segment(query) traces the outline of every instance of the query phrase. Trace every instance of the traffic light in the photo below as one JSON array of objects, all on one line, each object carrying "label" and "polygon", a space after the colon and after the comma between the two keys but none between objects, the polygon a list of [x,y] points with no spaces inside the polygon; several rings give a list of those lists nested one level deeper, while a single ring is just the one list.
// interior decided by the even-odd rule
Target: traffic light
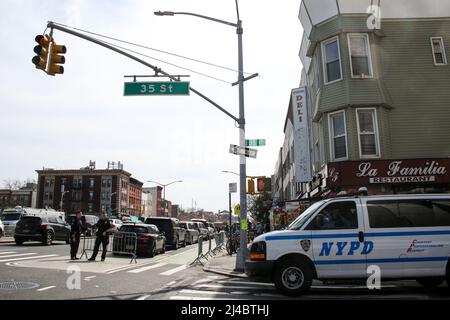
[{"label": "traffic light", "polygon": [[257,181],[257,191],[260,192],[270,192],[271,190],[271,178],[258,178]]},{"label": "traffic light", "polygon": [[247,193],[250,194],[255,194],[255,186],[254,181],[253,179],[249,179],[248,182],[248,188]]},{"label": "traffic light", "polygon": [[60,65],[65,63],[65,57],[60,54],[65,54],[67,51],[66,47],[62,45],[58,45],[52,41],[50,45],[49,64],[48,70],[48,74],[53,76],[57,74],[63,74],[64,72],[64,67]]},{"label": "traffic light", "polygon": [[50,49],[51,37],[47,35],[40,35],[36,36],[35,40],[39,45],[35,46],[34,51],[37,55],[33,57],[32,61],[36,68],[42,70],[46,72],[47,68],[48,60]]}]

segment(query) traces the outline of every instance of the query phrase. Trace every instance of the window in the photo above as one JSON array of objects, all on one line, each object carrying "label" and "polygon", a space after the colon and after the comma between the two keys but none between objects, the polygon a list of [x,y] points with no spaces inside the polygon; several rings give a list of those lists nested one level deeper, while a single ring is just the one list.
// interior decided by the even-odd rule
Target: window
[{"label": "window", "polygon": [[89,201],[93,201],[94,199],[94,192],[89,192],[89,196],[88,199]]},{"label": "window", "polygon": [[358,219],[357,214],[356,205],[354,201],[344,201],[342,202],[338,202],[332,203],[328,205],[319,213],[316,216],[306,228],[308,230],[329,230],[352,229],[358,229]]},{"label": "window", "polygon": [[433,56],[435,65],[447,65],[447,60],[445,52],[444,42],[442,37],[434,37],[430,39],[432,40],[431,41]]},{"label": "window", "polygon": [[450,200],[444,201],[436,200],[403,200],[401,201],[377,201],[367,202],[367,206],[369,218],[369,223],[371,228],[394,228],[417,227],[450,226]]},{"label": "window", "polygon": [[375,109],[356,109],[357,118],[357,122],[359,143],[360,156],[363,158],[376,157],[380,157],[379,148],[376,111]]},{"label": "window", "polygon": [[44,200],[48,201],[52,201],[53,199],[53,193],[51,192],[45,192],[44,196]]},{"label": "window", "polygon": [[337,81],[342,80],[341,62],[339,42],[337,37],[336,37],[322,43],[322,51],[324,70],[325,84]]},{"label": "window", "polygon": [[89,181],[89,188],[94,188],[95,183],[95,179],[94,178],[90,178]]},{"label": "window", "polygon": [[73,191],[72,196],[72,201],[81,201],[82,195],[83,194],[79,191]]},{"label": "window", "polygon": [[91,213],[93,212],[93,205],[94,204],[90,203],[88,205],[88,212]]},{"label": "window", "polygon": [[368,36],[367,34],[348,34],[348,41],[350,56],[350,63],[352,75],[353,78],[371,77],[373,76],[371,59],[370,52],[370,48]]},{"label": "window", "polygon": [[333,160],[342,160],[347,158],[347,144],[346,129],[345,112],[337,112],[339,113],[330,114],[329,117],[330,128],[331,144],[330,142],[331,148],[331,152]]},{"label": "window", "polygon": [[73,187],[77,189],[82,188],[82,178],[74,178],[73,183]]}]

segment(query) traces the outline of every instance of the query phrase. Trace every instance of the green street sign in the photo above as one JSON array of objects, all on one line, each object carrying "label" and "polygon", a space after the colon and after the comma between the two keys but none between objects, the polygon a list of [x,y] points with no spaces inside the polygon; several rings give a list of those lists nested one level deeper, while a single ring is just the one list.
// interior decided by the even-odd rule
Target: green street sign
[{"label": "green street sign", "polygon": [[165,96],[186,95],[190,95],[190,82],[129,82],[124,84],[124,96],[141,96],[156,95]]},{"label": "green street sign", "polygon": [[264,139],[254,139],[252,140],[246,140],[246,147],[253,147],[266,146],[266,140]]}]

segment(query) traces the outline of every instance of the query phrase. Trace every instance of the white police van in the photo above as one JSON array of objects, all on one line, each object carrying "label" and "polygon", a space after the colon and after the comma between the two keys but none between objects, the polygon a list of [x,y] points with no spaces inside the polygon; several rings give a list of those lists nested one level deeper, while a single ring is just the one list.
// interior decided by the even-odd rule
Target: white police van
[{"label": "white police van", "polygon": [[271,279],[278,289],[289,295],[300,295],[309,289],[313,279],[326,280],[349,279],[367,279],[369,266],[379,266],[381,279],[415,279],[424,286],[439,286],[445,279],[450,285],[450,195],[393,195],[391,196],[369,196],[349,198],[337,198],[320,201],[313,204],[294,221],[286,230],[270,232],[254,239],[245,267],[247,275],[251,277],[262,277]]}]

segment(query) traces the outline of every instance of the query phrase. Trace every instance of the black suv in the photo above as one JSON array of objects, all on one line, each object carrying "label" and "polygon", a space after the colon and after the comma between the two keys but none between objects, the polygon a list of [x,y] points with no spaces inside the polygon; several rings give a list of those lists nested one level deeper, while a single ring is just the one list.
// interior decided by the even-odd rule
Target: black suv
[{"label": "black suv", "polygon": [[14,237],[16,245],[21,245],[27,241],[37,241],[42,242],[43,245],[51,245],[53,241],[64,241],[69,244],[70,230],[70,226],[60,218],[55,216],[42,217],[38,216],[22,216],[18,222],[15,229]]},{"label": "black suv", "polygon": [[176,250],[178,249],[180,244],[184,248],[186,245],[186,229],[180,228],[179,224],[179,220],[175,218],[165,217],[151,217],[146,219],[145,224],[155,225],[158,228],[160,232],[163,232],[166,238],[166,244],[172,246]]}]

